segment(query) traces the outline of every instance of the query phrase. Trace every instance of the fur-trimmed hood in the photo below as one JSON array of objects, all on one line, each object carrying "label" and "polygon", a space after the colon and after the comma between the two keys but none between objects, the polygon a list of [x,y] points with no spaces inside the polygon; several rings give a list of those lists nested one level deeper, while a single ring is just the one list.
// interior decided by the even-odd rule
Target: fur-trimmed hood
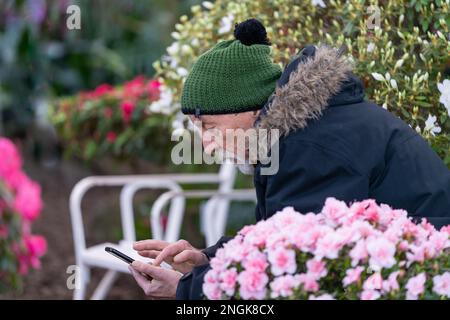
[{"label": "fur-trimmed hood", "polygon": [[344,104],[356,103],[363,100],[364,92],[361,81],[351,73],[353,68],[352,63],[339,50],[325,46],[316,47],[311,45],[306,47],[288,64],[277,83],[277,88],[263,108],[255,126],[264,129],[278,129],[281,137],[295,130],[305,128],[309,120],[319,118],[327,107]]}]

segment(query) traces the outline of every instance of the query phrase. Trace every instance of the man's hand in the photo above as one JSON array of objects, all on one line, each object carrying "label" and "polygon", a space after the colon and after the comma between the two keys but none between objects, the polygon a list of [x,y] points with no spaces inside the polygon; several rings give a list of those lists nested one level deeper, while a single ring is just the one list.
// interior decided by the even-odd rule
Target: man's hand
[{"label": "man's hand", "polygon": [[185,240],[180,240],[174,243],[170,243],[159,240],[145,240],[134,243],[133,248],[142,256],[155,259],[153,263],[154,266],[159,266],[162,261],[169,263],[174,269],[183,273],[186,273],[190,271],[196,266],[203,264],[208,263],[208,259],[205,254],[198,249],[194,248],[190,243]]},{"label": "man's hand", "polygon": [[[148,264],[139,261],[135,261],[130,265],[129,269],[134,277],[139,286],[143,289],[145,294],[153,299],[175,299],[177,286],[182,274],[176,271],[166,269]],[[153,278],[153,280],[147,279],[142,273],[146,274]]]}]

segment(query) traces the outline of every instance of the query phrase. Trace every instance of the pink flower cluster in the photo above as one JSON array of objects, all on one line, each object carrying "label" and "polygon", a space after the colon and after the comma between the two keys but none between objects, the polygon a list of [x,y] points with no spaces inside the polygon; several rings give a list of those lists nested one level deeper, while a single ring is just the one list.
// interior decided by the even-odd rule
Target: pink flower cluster
[{"label": "pink flower cluster", "polygon": [[41,198],[41,190],[39,185],[28,178],[21,169],[22,161],[20,156],[14,144],[8,139],[0,137],[0,154],[2,155],[2,159],[0,162],[0,179],[12,193],[14,195],[12,205],[15,210],[20,213],[25,220],[32,221],[38,216],[43,206]]},{"label": "pink flower cluster", "polygon": [[[28,272],[29,267],[38,268],[40,264],[39,258],[46,252],[47,244],[43,237],[31,234],[31,224],[39,215],[43,206],[40,186],[35,182],[28,178],[26,174],[22,171],[22,159],[15,145],[8,139],[0,137],[0,224],[0,252],[11,252],[16,259],[17,267],[17,272],[22,275]],[[10,269],[6,271],[0,269],[0,273],[3,277]],[[18,219],[12,218],[15,216],[20,218]]]},{"label": "pink flower cluster", "polygon": [[447,268],[450,263],[450,227],[444,227],[438,231],[424,219],[419,225],[410,219],[406,211],[393,209],[386,205],[379,205],[373,200],[364,200],[350,205],[332,198],[328,198],[321,212],[301,214],[289,206],[268,219],[243,228],[236,237],[225,244],[211,261],[211,269],[206,275],[203,290],[208,299],[227,299],[231,298],[250,299],[361,299],[365,300],[382,299],[421,299],[425,298],[450,299],[450,273]]}]

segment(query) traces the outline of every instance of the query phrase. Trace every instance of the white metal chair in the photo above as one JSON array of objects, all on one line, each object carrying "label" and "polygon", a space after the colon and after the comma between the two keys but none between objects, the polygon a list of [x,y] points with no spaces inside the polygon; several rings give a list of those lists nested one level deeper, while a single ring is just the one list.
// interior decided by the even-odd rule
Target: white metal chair
[{"label": "white metal chair", "polygon": [[[77,284],[74,294],[74,299],[80,300],[85,298],[86,290],[90,277],[90,268],[95,267],[103,268],[108,270],[94,292],[92,299],[103,299],[106,295],[120,272],[128,273],[127,265],[104,251],[105,246],[114,247],[135,258],[143,259],[132,250],[132,243],[136,240],[133,210],[133,199],[136,192],[142,189],[167,189],[152,205],[151,216],[151,225],[153,238],[173,242],[178,240],[183,219],[186,198],[209,198],[203,210],[206,226],[206,239],[207,245],[213,244],[224,232],[228,210],[229,200],[255,200],[254,190],[246,190],[232,191],[234,185],[236,170],[233,164],[227,162],[221,166],[219,173],[213,174],[163,174],[119,176],[94,176],[85,178],[78,182],[73,189],[70,198],[70,209],[74,241],[76,262],[78,267]],[[123,239],[116,244],[108,243],[103,243],[90,247],[86,247],[85,235],[81,207],[82,200],[87,191],[93,187],[118,187],[123,187],[120,194],[121,221],[123,233]],[[217,190],[211,190],[183,191],[180,185],[186,183],[192,184],[201,183],[211,183],[219,185]],[[160,223],[161,210],[170,203],[166,230],[164,231]]]}]

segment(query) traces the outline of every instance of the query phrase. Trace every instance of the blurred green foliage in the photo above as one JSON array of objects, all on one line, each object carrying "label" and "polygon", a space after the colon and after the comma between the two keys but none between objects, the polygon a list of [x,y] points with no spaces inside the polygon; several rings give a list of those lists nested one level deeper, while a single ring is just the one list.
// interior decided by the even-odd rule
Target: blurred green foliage
[{"label": "blurred green foliage", "polygon": [[[46,104],[41,102],[52,96],[68,95],[106,82],[115,84],[131,78],[137,74],[153,75],[152,62],[162,54],[169,41],[169,33],[178,16],[198,1],[156,0],[113,0],[99,0],[95,1],[83,0],[0,0],[0,131],[9,135],[23,135],[34,118],[36,113],[46,114]],[[73,3],[81,8],[81,30],[68,30],[66,26],[67,7]]]}]

